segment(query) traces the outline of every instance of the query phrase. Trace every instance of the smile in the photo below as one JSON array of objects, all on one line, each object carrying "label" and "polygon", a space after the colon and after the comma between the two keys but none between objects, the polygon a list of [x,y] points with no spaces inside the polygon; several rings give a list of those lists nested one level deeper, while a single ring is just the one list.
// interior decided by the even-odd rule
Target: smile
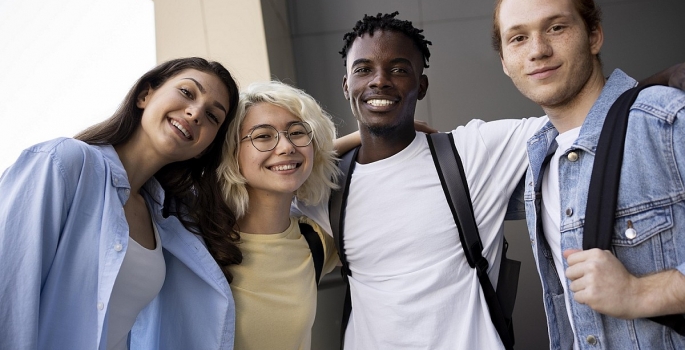
[{"label": "smile", "polygon": [[189,132],[184,127],[174,120],[172,118],[171,123],[171,124],[179,130],[187,139],[191,139],[191,136]]},{"label": "smile", "polygon": [[395,101],[392,101],[384,99],[371,99],[367,101],[366,102],[366,103],[372,106],[377,107],[383,107],[391,105],[395,103]]},{"label": "smile", "polygon": [[275,165],[267,168],[273,171],[284,171],[291,170],[296,168],[301,164],[297,163],[291,163],[289,164]]}]

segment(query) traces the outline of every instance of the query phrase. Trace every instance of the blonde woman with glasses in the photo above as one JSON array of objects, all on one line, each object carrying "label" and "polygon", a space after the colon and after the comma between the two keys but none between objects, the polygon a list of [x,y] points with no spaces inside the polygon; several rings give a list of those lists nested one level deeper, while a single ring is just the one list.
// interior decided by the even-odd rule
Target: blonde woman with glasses
[{"label": "blonde woman with glasses", "polygon": [[336,266],[338,260],[333,239],[312,221],[304,217],[290,217],[290,205],[294,197],[313,205],[327,200],[331,189],[336,187],[334,180],[338,172],[334,149],[335,127],[330,117],[312,97],[300,90],[279,82],[252,83],[241,95],[236,118],[231,122],[224,146],[225,157],[219,169],[221,186],[225,200],[236,215],[240,237],[239,246],[244,256],[242,264],[230,267],[234,278],[231,286],[236,304],[236,330],[235,349],[310,349],[311,331],[316,312],[317,282],[312,253],[301,229],[306,230],[323,246],[323,263],[321,274],[326,274]]}]

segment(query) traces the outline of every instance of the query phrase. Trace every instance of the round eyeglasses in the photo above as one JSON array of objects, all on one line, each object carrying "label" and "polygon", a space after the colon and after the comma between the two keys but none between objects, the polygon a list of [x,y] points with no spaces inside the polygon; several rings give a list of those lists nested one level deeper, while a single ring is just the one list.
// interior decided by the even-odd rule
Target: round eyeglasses
[{"label": "round eyeglasses", "polygon": [[278,131],[274,126],[266,124],[254,126],[248,134],[240,140],[242,142],[249,138],[252,144],[258,151],[265,152],[273,150],[278,145],[280,134],[284,133],[287,140],[293,145],[297,147],[305,147],[309,145],[313,138],[313,133],[310,125],[306,122],[296,122],[289,125],[286,131]]}]

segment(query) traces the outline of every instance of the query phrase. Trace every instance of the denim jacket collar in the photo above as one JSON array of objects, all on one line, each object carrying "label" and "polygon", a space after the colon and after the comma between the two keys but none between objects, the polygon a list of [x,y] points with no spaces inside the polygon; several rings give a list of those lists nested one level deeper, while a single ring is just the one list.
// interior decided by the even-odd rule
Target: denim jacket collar
[{"label": "denim jacket collar", "polygon": [[574,147],[582,149],[592,153],[594,155],[604,121],[608,112],[612,105],[622,93],[637,85],[637,82],[619,69],[615,69],[607,81],[599,97],[590,110],[581,128],[580,135],[578,139],[574,142]]}]

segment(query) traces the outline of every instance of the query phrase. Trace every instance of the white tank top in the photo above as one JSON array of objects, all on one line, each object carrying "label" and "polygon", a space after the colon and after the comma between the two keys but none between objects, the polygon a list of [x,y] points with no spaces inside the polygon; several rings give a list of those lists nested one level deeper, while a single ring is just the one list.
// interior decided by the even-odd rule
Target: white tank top
[{"label": "white tank top", "polygon": [[164,282],[166,272],[166,268],[161,245],[157,228],[153,220],[153,227],[155,239],[155,250],[146,249],[129,237],[127,250],[113,288],[108,308],[107,343],[107,350],[128,350],[127,341],[128,335],[139,313],[159,292]]}]

